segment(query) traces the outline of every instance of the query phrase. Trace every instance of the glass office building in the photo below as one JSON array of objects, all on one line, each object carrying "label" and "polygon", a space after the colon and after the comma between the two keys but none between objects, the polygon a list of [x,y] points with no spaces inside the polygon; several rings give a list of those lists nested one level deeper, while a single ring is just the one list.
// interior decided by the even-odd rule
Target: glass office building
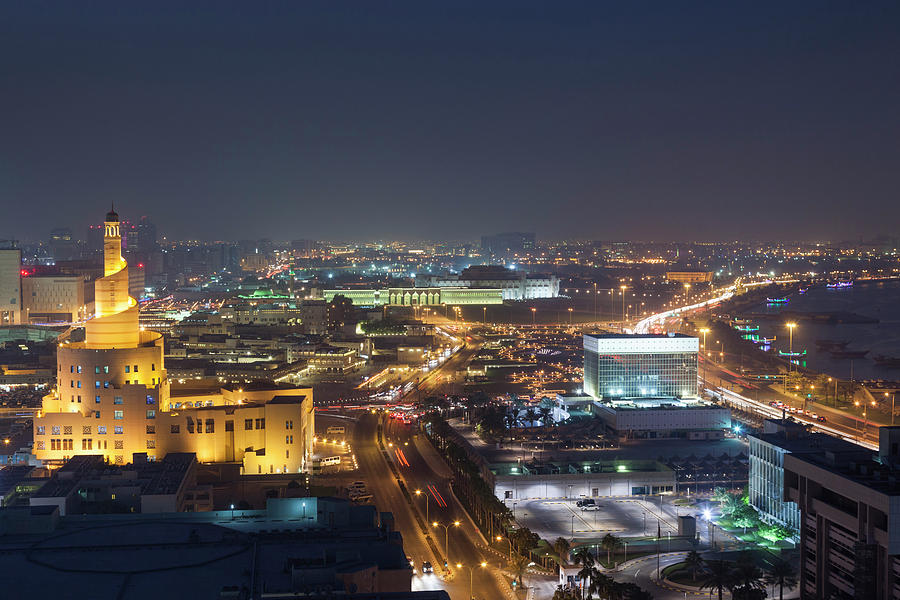
[{"label": "glass office building", "polygon": [[699,338],[679,334],[657,335],[608,335],[584,335],[584,392],[598,399],[666,397],[674,398],[698,396],[698,364]]}]

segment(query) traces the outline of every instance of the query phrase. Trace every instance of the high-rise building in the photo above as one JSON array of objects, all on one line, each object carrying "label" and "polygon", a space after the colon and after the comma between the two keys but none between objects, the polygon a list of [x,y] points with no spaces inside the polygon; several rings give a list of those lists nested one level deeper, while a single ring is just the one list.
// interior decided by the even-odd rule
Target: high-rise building
[{"label": "high-rise building", "polygon": [[71,229],[67,228],[56,228],[50,231],[49,250],[54,261],[71,260],[78,257],[78,248]]},{"label": "high-rise building", "polygon": [[43,399],[42,410],[34,420],[35,455],[48,463],[59,463],[76,454],[100,454],[109,462],[122,465],[134,455],[144,453],[152,460],[163,457],[169,452],[194,452],[200,462],[241,462],[246,473],[298,472],[309,469],[314,429],[314,415],[311,389],[260,386],[171,393],[163,358],[163,340],[161,334],[139,328],[137,302],[129,294],[129,267],[123,258],[118,215],[110,210],[104,224],[104,275],[95,281],[95,316],[84,324],[83,340],[74,332],[58,342],[56,388]]},{"label": "high-rise building", "polygon": [[852,598],[883,600],[900,597],[900,427],[880,427],[878,456],[860,446],[842,452],[827,450],[811,453],[792,453],[784,455],[784,500],[796,503],[800,510],[800,597],[813,599]]},{"label": "high-rise building", "polygon": [[157,230],[156,225],[149,220],[147,216],[142,216],[140,220],[135,227],[135,242],[132,249],[141,253],[149,253],[156,249],[157,245]]},{"label": "high-rise building", "polygon": [[21,252],[18,248],[0,249],[0,326],[12,325],[21,323],[21,271],[22,267]]},{"label": "high-rise building", "polygon": [[584,391],[595,398],[637,398],[666,397],[670,398],[693,397],[698,396],[698,365],[699,339],[681,334],[658,335],[654,334],[635,335],[603,334],[599,335],[584,335]]}]

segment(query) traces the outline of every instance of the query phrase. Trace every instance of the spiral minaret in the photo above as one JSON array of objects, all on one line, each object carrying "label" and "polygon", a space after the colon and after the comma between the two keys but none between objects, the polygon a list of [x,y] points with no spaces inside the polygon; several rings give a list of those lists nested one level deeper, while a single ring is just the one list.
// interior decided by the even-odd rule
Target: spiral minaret
[{"label": "spiral minaret", "polygon": [[139,336],[138,306],[135,299],[129,296],[129,283],[128,266],[121,253],[121,239],[119,217],[112,208],[104,221],[104,276],[95,280],[95,316],[85,324],[85,345],[89,348],[136,348],[140,341]]}]

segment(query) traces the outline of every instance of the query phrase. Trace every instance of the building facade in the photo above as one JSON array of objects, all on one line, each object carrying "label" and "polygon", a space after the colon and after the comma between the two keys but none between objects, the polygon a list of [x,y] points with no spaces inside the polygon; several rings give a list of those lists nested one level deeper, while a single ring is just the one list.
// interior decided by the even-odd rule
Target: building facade
[{"label": "building facade", "polygon": [[595,398],[697,397],[698,393],[698,363],[699,339],[679,334],[659,335],[585,335],[583,339],[584,349],[584,391]]},{"label": "building facade", "polygon": [[16,325],[21,323],[21,273],[22,267],[20,250],[15,248],[0,249],[0,326]]},{"label": "building facade", "polygon": [[86,317],[88,308],[85,301],[85,282],[82,276],[28,276],[22,278],[22,304],[28,323],[74,322]]},{"label": "building facade", "polygon": [[453,305],[477,305],[502,304],[503,300],[502,290],[498,289],[446,288],[434,287],[436,288],[392,288],[380,290],[367,289],[323,290],[325,302],[330,302],[338,295],[345,297],[356,306],[428,306]]},{"label": "building facade", "polygon": [[422,287],[453,288],[457,287],[487,289],[501,289],[502,300],[515,301],[557,297],[559,293],[559,279],[553,275],[544,275],[528,274],[524,272],[511,270],[501,266],[487,265],[477,265],[466,268],[459,275],[452,275],[417,277],[415,286]]},{"label": "building facade", "polygon": [[246,473],[300,472],[310,468],[314,429],[312,389],[284,389],[273,386],[251,389],[220,388],[191,396],[172,396],[164,362],[162,334],[139,328],[137,303],[128,293],[128,265],[122,257],[118,215],[111,210],[104,225],[104,276],[95,281],[95,316],[85,323],[83,342],[73,333],[60,337],[57,355],[57,387],[43,399],[42,408],[34,420],[35,455],[46,463],[61,464],[76,454],[96,454],[113,464],[124,464],[135,454],[146,453],[148,460],[162,459],[168,452],[194,452],[199,462],[241,462]]}]

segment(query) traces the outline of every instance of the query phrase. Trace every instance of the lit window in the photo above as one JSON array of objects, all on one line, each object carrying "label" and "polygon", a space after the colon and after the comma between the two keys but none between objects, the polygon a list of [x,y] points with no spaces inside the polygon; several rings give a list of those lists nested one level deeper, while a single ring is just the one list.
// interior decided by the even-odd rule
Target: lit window
[{"label": "lit window", "polygon": [[45,433],[45,426],[41,425],[36,427],[36,434],[39,435],[44,435]]},{"label": "lit window", "polygon": [[107,427],[102,425],[97,427],[97,433],[101,435],[105,435],[107,432]]},{"label": "lit window", "polygon": [[101,371],[99,366],[95,366],[95,374],[99,374]]},{"label": "lit window", "polygon": [[82,387],[81,384],[82,383],[79,379],[79,381],[77,381],[77,385],[76,387],[80,389]]},{"label": "lit window", "polygon": [[146,404],[151,405],[155,404],[155,399],[153,396],[149,395],[147,395],[146,398]]},{"label": "lit window", "polygon": [[123,434],[123,426],[114,426],[114,434]]},{"label": "lit window", "polygon": [[82,372],[82,366],[78,365],[76,370],[77,372],[77,373],[81,374]]},{"label": "lit window", "polygon": [[121,396],[114,396],[114,404],[120,405],[123,404],[123,397]]},{"label": "lit window", "polygon": [[129,365],[125,365],[125,373],[130,373],[130,367]]},{"label": "lit window", "polygon": [[54,435],[60,435],[61,431],[61,427],[57,425],[53,425],[55,426],[51,426],[51,434]]},{"label": "lit window", "polygon": [[100,411],[95,411],[95,418],[99,419],[100,417]]},{"label": "lit window", "polygon": [[122,410],[115,410],[114,413],[114,419],[116,420],[120,420],[124,419],[124,411]]},{"label": "lit window", "polygon": [[138,365],[134,365],[133,370],[136,374],[138,371]]},{"label": "lit window", "polygon": [[101,386],[101,382],[99,381],[95,381],[95,388],[99,389]]},{"label": "lit window", "polygon": [[74,366],[72,365],[70,365],[70,373],[74,373]]},{"label": "lit window", "polygon": [[101,401],[101,396],[97,395],[95,397],[95,403],[99,404]]},{"label": "lit window", "polygon": [[156,411],[151,409],[146,411],[146,418],[149,419],[155,419],[156,413]]},{"label": "lit window", "polygon": [[104,386],[102,387],[107,388],[109,387],[109,381],[104,381]]},{"label": "lit window", "polygon": [[104,373],[109,373],[109,366],[104,366],[103,369]]}]

